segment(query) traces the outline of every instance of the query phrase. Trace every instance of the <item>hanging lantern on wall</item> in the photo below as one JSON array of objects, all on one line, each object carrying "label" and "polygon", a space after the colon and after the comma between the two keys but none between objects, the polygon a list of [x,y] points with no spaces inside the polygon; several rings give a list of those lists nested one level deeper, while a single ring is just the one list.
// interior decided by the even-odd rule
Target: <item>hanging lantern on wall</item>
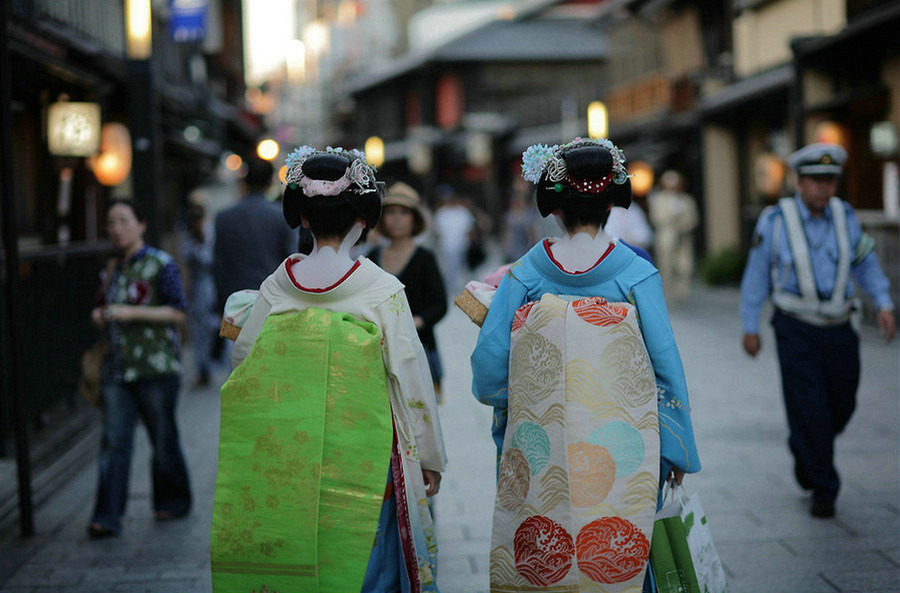
[{"label": "hanging lantern on wall", "polygon": [[377,136],[371,136],[365,141],[364,149],[366,160],[372,165],[377,168],[383,164],[385,160],[385,149],[383,140]]},{"label": "hanging lantern on wall", "polygon": [[837,144],[847,148],[846,141],[847,135],[842,125],[833,121],[822,121],[816,125],[815,132],[815,141],[819,142]]},{"label": "hanging lantern on wall", "polygon": [[639,197],[643,197],[647,195],[653,187],[654,179],[654,173],[652,167],[647,163],[643,161],[634,161],[628,167],[628,172],[631,177],[632,193]]},{"label": "hanging lantern on wall", "polygon": [[100,130],[101,112],[100,105],[96,103],[72,102],[62,100],[50,105],[48,111],[48,148],[50,153],[57,156],[90,156],[96,152],[100,143]]},{"label": "hanging lantern on wall", "polygon": [[132,161],[131,137],[127,127],[120,123],[107,123],[102,126],[100,137],[100,152],[90,157],[90,164],[95,176],[100,183],[109,187],[120,185],[129,177]]},{"label": "hanging lantern on wall", "polygon": [[756,158],[754,170],[756,186],[760,193],[767,198],[776,198],[782,195],[783,187],[786,174],[786,168],[784,162],[776,155],[772,153],[762,153]]}]

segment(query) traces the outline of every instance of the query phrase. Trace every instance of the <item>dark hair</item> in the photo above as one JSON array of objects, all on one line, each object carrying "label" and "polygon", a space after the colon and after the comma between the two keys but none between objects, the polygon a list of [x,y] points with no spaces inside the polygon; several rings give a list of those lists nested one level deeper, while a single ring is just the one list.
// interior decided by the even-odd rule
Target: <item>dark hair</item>
[{"label": "dark hair", "polygon": [[[381,197],[384,192],[383,183],[373,181],[370,191],[358,194],[351,190],[335,196],[307,196],[299,184],[289,183],[284,188],[282,202],[283,214],[289,226],[294,229],[301,224],[301,216],[306,218],[315,237],[344,237],[359,217],[367,223],[362,238],[377,224],[381,213]],[[350,159],[344,155],[319,153],[309,157],[302,165],[303,174],[310,178],[333,181],[342,177],[351,163]]]},{"label": "dark hair", "polygon": [[622,185],[609,180],[607,187],[599,193],[580,191],[572,185],[572,180],[585,181],[599,180],[612,174],[614,162],[612,155],[607,148],[595,145],[571,147],[562,154],[568,173],[568,178],[553,184],[547,177],[547,172],[542,176],[536,188],[537,204],[541,215],[546,217],[558,209],[566,229],[570,230],[582,224],[605,226],[612,205],[627,208],[631,202],[632,193],[630,180],[626,179]]},{"label": "dark hair", "polygon": [[247,159],[247,173],[243,180],[251,190],[265,190],[271,185],[274,172],[274,167],[271,162],[255,156]]},{"label": "dark hair", "polygon": [[203,220],[205,216],[205,210],[204,206],[197,204],[192,204],[188,206],[186,216],[186,220],[189,225],[199,222]]},{"label": "dark hair", "polygon": [[310,231],[318,238],[331,237],[343,238],[351,228],[357,219],[362,217],[350,204],[348,200],[340,198],[335,199],[328,199],[308,200],[302,207],[302,212],[309,224]]},{"label": "dark hair", "polygon": [[145,222],[145,217],[142,208],[130,198],[113,198],[108,202],[104,211],[104,215],[108,215],[112,208],[117,205],[123,205],[128,207],[133,213],[138,222]]},{"label": "dark hair", "polygon": [[608,200],[582,201],[577,202],[569,201],[563,203],[559,206],[560,218],[566,230],[571,231],[577,227],[583,225],[595,225],[601,228],[605,226],[610,215],[610,210],[611,202]]}]

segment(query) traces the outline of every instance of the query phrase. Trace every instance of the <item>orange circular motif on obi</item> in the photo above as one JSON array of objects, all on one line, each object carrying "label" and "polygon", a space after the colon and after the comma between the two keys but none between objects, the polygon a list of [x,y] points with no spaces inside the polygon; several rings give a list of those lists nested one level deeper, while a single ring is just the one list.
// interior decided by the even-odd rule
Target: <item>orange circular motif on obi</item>
[{"label": "orange circular motif on obi", "polygon": [[528,462],[523,452],[516,448],[511,448],[504,452],[500,465],[497,489],[498,501],[503,508],[512,511],[518,510],[524,503],[530,487],[530,471]]},{"label": "orange circular motif on obi", "polygon": [[514,332],[521,328],[525,323],[528,316],[531,310],[538,301],[534,301],[527,303],[518,309],[517,309],[512,322],[511,332]]},{"label": "orange circular motif on obi", "polygon": [[612,326],[624,320],[628,312],[627,308],[609,304],[606,300],[601,297],[589,297],[572,302],[572,306],[579,318],[595,326]]},{"label": "orange circular motif on obi", "polygon": [[605,447],[585,442],[577,442],[567,446],[567,454],[569,469],[569,477],[572,506],[581,508],[592,506],[601,502],[607,497],[615,481],[616,465],[611,454]]},{"label": "orange circular motif on obi", "polygon": [[578,534],[576,544],[578,569],[591,579],[600,583],[617,583],[627,581],[641,574],[649,559],[650,544],[645,535],[630,521],[617,517],[603,517],[585,525]]},{"label": "orange circular motif on obi", "polygon": [[564,578],[571,568],[574,558],[575,548],[571,535],[558,523],[544,516],[533,516],[524,520],[517,529],[514,538],[514,552],[516,569],[531,585],[542,586],[554,584]]}]

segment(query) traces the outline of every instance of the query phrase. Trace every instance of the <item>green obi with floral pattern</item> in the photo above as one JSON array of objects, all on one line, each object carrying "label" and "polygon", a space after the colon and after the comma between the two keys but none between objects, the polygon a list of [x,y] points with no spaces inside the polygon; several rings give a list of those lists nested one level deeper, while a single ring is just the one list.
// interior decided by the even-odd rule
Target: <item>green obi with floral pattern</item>
[{"label": "green obi with floral pattern", "polygon": [[269,316],[248,355],[222,388],[218,471],[212,523],[211,558],[213,590],[229,593],[259,591],[347,592],[360,591],[377,528],[393,440],[393,426],[379,327],[346,314],[312,308]]}]

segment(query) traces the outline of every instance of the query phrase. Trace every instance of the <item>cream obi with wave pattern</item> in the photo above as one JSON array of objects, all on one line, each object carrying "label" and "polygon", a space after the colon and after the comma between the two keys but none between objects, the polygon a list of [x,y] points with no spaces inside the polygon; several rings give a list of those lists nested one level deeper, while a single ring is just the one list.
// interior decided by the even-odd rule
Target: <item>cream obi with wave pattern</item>
[{"label": "cream obi with wave pattern", "polygon": [[518,309],[512,324],[509,385],[509,417],[501,459],[491,545],[491,591],[640,592],[646,571],[656,505],[660,456],[656,380],[632,305],[592,297],[570,300],[549,294]]}]

